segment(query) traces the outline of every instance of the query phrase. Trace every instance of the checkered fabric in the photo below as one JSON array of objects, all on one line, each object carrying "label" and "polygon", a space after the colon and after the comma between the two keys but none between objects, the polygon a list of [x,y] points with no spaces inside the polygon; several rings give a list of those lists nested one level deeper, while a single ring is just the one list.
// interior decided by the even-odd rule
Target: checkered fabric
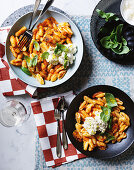
[{"label": "checkered fabric", "polygon": [[19,95],[25,94],[28,93],[32,98],[36,93],[36,88],[28,85],[23,82],[18,78],[16,76],[10,69],[5,56],[5,44],[7,35],[10,29],[10,27],[1,27],[0,30],[0,87],[2,91],[4,96]]},{"label": "checkered fabric", "polygon": [[[46,163],[47,166],[51,166],[54,167],[82,158],[86,157],[86,156],[79,152],[72,144],[68,137],[68,148],[69,149],[65,150],[62,145],[62,154],[61,158],[58,158],[56,154],[56,150],[57,134],[57,123],[54,117],[54,109],[56,106],[57,102],[59,99],[59,97],[64,96],[67,103],[69,104],[75,96],[72,91],[65,93],[60,95],[46,98],[39,100],[38,100],[31,102],[31,106],[33,111],[34,116],[38,132],[41,146],[42,148]],[[60,122],[60,132],[62,138],[62,119]]]}]

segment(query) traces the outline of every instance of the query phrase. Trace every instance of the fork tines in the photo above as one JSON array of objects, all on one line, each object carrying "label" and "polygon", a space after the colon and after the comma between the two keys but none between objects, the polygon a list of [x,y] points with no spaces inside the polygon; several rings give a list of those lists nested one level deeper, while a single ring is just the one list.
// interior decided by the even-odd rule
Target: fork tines
[{"label": "fork tines", "polygon": [[19,45],[20,50],[21,49],[25,46],[26,46],[26,49],[28,47],[32,38],[32,36],[26,31],[19,42],[18,47]]}]

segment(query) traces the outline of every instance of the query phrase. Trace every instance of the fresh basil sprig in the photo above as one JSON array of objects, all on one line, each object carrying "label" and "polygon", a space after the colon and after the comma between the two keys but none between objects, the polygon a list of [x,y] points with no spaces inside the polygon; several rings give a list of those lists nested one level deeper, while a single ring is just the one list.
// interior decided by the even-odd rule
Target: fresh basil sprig
[{"label": "fresh basil sprig", "polygon": [[104,11],[97,9],[96,10],[96,11],[101,18],[105,19],[105,21],[113,20],[118,21],[120,19],[113,13],[105,13]]},{"label": "fresh basil sprig", "polygon": [[107,106],[112,107],[113,107],[117,106],[117,102],[113,94],[109,93],[106,93],[105,96],[107,104]]},{"label": "fresh basil sprig", "polygon": [[28,68],[24,67],[21,67],[21,70],[26,74],[30,76],[32,75],[30,71],[29,72]]},{"label": "fresh basil sprig", "polygon": [[109,122],[108,124],[109,126],[109,130],[111,128],[112,124],[112,117],[110,116],[112,108],[113,107],[117,106],[117,102],[113,94],[109,93],[106,93],[105,95],[107,106],[108,107],[102,107],[102,111],[100,115],[101,119],[105,122]]},{"label": "fresh basil sprig", "polygon": [[38,55],[35,55],[32,59],[28,56],[25,56],[24,59],[26,60],[28,68],[29,67],[36,66],[37,64],[38,59]]},{"label": "fresh basil sprig", "polygon": [[38,57],[36,54],[32,59],[31,64],[32,62],[32,66],[36,66],[37,65]]},{"label": "fresh basil sprig", "polygon": [[121,55],[123,54],[127,54],[130,50],[127,45],[127,42],[122,35],[123,25],[124,24],[120,24],[115,28],[114,28],[112,32],[111,32],[109,36],[106,36],[101,39],[100,42],[103,47],[107,49],[111,49],[114,53]]},{"label": "fresh basil sprig", "polygon": [[102,107],[102,111],[100,115],[100,116],[103,121],[104,122],[108,122],[110,118],[111,108],[107,107]]},{"label": "fresh basil sprig", "polygon": [[48,52],[44,52],[41,56],[41,57],[43,60],[48,59],[49,55],[49,53]]},{"label": "fresh basil sprig", "polygon": [[57,45],[54,51],[54,54],[59,55],[63,52],[68,52],[68,48],[64,45],[62,44],[58,44],[57,42]]},{"label": "fresh basil sprig", "polygon": [[38,42],[35,40],[33,40],[34,48],[37,52],[38,51],[40,50],[40,46]]}]

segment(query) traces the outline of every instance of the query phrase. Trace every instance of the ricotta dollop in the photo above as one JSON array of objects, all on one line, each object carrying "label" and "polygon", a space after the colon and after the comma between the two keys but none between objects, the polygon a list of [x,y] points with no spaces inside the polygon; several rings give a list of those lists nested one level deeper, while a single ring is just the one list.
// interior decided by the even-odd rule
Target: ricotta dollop
[{"label": "ricotta dollop", "polygon": [[102,121],[104,120],[101,120],[100,115],[101,112],[97,111],[94,112],[95,117],[86,117],[84,122],[83,126],[87,131],[90,135],[95,135],[97,131],[101,131],[99,132],[104,133],[106,131],[108,124],[108,123]]}]

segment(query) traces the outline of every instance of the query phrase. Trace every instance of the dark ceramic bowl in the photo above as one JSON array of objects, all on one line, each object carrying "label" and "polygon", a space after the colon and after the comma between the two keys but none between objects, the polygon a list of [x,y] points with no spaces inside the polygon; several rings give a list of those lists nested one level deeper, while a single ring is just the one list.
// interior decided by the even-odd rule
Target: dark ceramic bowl
[{"label": "dark ceramic bowl", "polygon": [[[128,149],[132,144],[134,140],[134,113],[133,115],[134,109],[134,104],[130,97],[125,93],[119,89],[111,86],[103,85],[99,85],[97,86],[89,87],[89,88],[83,91],[74,98],[70,105],[66,115],[66,130],[70,140],[76,149],[80,151],[82,153],[90,157],[94,157],[103,159],[110,158],[114,157],[119,155]],[[90,152],[87,150],[86,152],[83,148],[83,142],[79,142],[74,138],[72,134],[75,129],[75,124],[76,122],[75,117],[75,113],[79,110],[79,106],[80,104],[83,100],[83,96],[86,95],[90,97],[96,92],[98,92],[99,91],[108,92],[113,94],[116,97],[123,101],[125,108],[126,108],[124,112],[127,113],[130,118],[131,124],[129,128],[128,128],[126,132],[127,134],[127,138],[123,139],[119,144],[118,142],[114,144],[110,143],[108,144],[108,148],[105,150],[101,150],[97,149],[97,148]]]},{"label": "dark ceramic bowl", "polygon": [[[92,15],[91,20],[90,26],[91,36],[95,45],[102,55],[111,60],[118,63],[123,64],[132,64],[132,60],[134,63],[134,54],[133,56],[134,50],[134,40],[133,42],[134,36],[134,27],[125,22],[122,17],[120,12],[120,8],[121,0],[101,0],[97,5],[94,10]],[[114,21],[106,23],[106,21],[98,16],[98,14],[96,11],[96,9],[100,9],[104,11],[105,12],[111,12],[116,14],[120,19],[121,20],[116,23],[124,23],[123,35],[128,34],[127,36],[128,44],[129,48],[130,46],[131,51],[126,55],[119,55],[114,53],[113,54],[111,50],[104,49],[101,45],[100,47],[99,39],[100,41],[100,31],[101,27],[106,26],[104,27],[109,27],[111,31],[114,26],[114,23],[116,26],[116,24]],[[126,37],[125,35],[124,38]],[[109,32],[110,34],[110,31]]]}]

